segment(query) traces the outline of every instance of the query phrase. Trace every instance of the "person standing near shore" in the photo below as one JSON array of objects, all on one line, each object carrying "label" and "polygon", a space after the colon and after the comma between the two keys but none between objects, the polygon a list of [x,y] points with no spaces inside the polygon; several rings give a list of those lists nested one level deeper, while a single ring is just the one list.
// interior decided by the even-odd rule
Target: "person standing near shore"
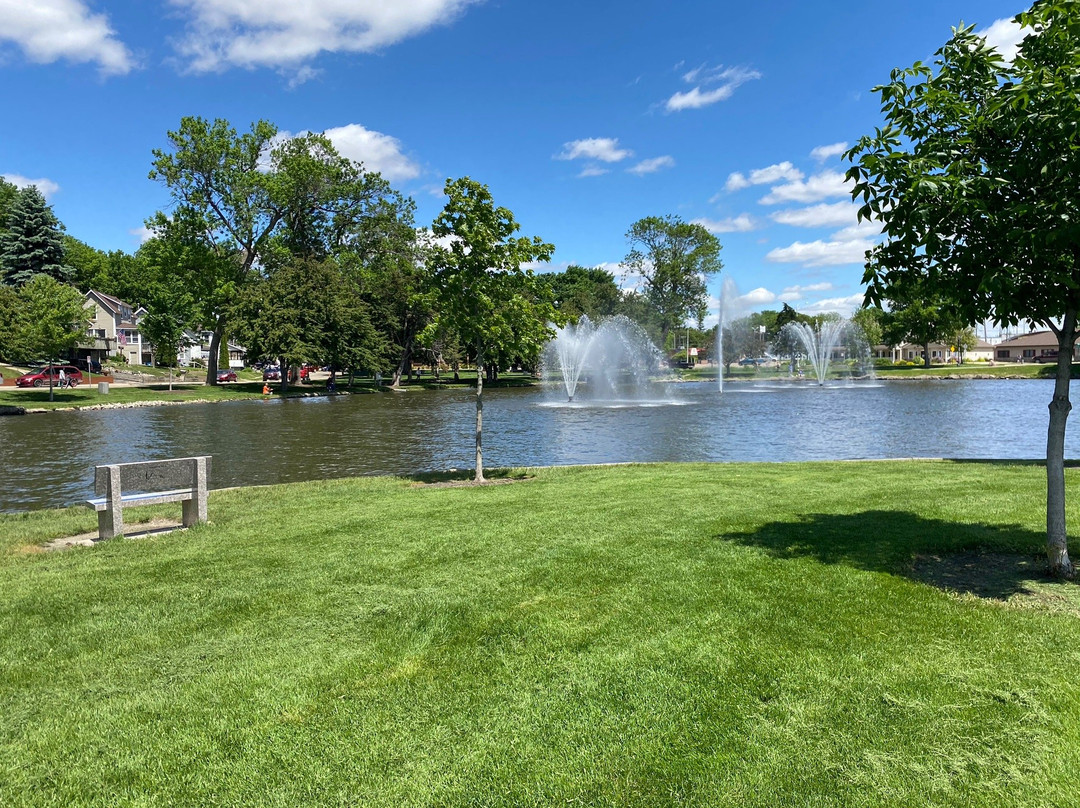
[{"label": "person standing near shore", "polygon": [[61,389],[67,386],[67,376],[63,368],[60,368],[58,375],[58,385]]}]

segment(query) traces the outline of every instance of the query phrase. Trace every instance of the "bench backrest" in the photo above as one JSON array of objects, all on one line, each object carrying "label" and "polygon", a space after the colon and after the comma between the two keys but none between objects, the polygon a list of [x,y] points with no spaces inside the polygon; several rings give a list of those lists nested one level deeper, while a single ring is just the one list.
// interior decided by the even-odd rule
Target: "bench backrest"
[{"label": "bench backrest", "polygon": [[162,491],[185,488],[196,487],[198,480],[199,464],[204,462],[206,483],[208,486],[212,456],[182,458],[97,466],[95,470],[95,496],[106,496],[109,492],[110,475],[117,474],[122,492],[127,493]]}]

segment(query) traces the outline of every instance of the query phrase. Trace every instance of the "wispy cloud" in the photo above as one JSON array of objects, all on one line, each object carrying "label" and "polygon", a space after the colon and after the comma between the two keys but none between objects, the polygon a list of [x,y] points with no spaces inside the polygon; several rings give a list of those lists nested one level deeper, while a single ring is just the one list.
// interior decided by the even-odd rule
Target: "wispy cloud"
[{"label": "wispy cloud", "polygon": [[815,147],[811,152],[811,157],[819,162],[823,162],[827,159],[841,155],[848,149],[848,142],[837,142],[837,143]]},{"label": "wispy cloud", "polygon": [[1031,30],[1022,28],[1010,19],[999,19],[983,30],[975,32],[977,35],[983,37],[987,45],[995,49],[1010,63],[1014,60],[1018,52],[1019,45],[1023,39]]},{"label": "wispy cloud", "polygon": [[854,264],[862,264],[865,260],[865,253],[874,247],[875,243],[868,239],[826,241],[818,240],[807,243],[797,241],[786,247],[773,249],[765,255],[767,261],[778,263],[795,263],[810,267],[815,267]]},{"label": "wispy cloud", "polygon": [[135,60],[128,48],[118,39],[105,14],[91,14],[86,3],[76,0],[0,0],[0,41],[6,40],[15,43],[31,62],[47,64],[62,60],[78,63],[96,63],[104,75],[126,74],[135,67]]},{"label": "wispy cloud", "polygon": [[[353,123],[328,129],[323,132],[341,156],[362,163],[367,171],[380,173],[384,178],[392,182],[414,179],[421,174],[421,167],[404,153],[403,145],[397,138],[374,130],[370,130],[359,124]],[[277,135],[277,142],[293,137],[292,132],[282,131]],[[299,133],[300,137],[308,133],[306,130]],[[441,186],[438,190],[441,196]]]},{"label": "wispy cloud", "polygon": [[725,190],[732,192],[756,185],[770,184],[782,181],[794,182],[802,179],[805,175],[789,161],[785,161],[767,167],[753,170],[746,175],[740,172],[734,172],[729,175],[725,185]]},{"label": "wispy cloud", "polygon": [[804,181],[798,180],[773,187],[767,195],[758,201],[762,204],[768,205],[786,202],[810,203],[831,197],[849,195],[850,191],[843,173],[827,170],[811,176]]},{"label": "wispy cloud", "polygon": [[710,68],[703,65],[686,73],[682,77],[684,82],[697,85],[688,91],[675,93],[666,100],[665,105],[666,112],[673,112],[704,107],[728,99],[738,87],[749,81],[761,78],[761,74],[755,70],[743,67],[727,67],[719,66]]},{"label": "wispy cloud", "polygon": [[[478,0],[430,0],[390,3],[383,0],[307,0],[301,3],[291,0],[171,0],[187,17],[187,32],[178,45],[178,50],[193,72],[219,71],[231,67],[301,68],[320,53],[372,52],[417,35],[435,26],[449,24]],[[14,6],[20,0],[5,0]]]},{"label": "wispy cloud", "polygon": [[610,170],[597,165],[586,165],[576,177],[583,178],[601,176],[609,173]]},{"label": "wispy cloud", "polygon": [[588,159],[609,163],[618,162],[633,156],[633,151],[620,147],[618,138],[586,138],[568,142],[563,145],[563,150],[553,158],[563,160]]},{"label": "wispy cloud", "polygon": [[627,169],[628,172],[639,176],[655,173],[664,169],[673,167],[676,164],[674,158],[668,155],[643,160]]},{"label": "wispy cloud", "polygon": [[838,202],[834,203],[824,203],[807,207],[782,210],[771,214],[770,218],[777,223],[797,227],[810,228],[829,227],[853,225],[857,222],[858,206],[847,202]]},{"label": "wispy cloud", "polygon": [[45,178],[28,178],[18,174],[6,173],[1,175],[5,180],[19,188],[25,188],[32,185],[36,187],[47,200],[51,199],[60,189],[60,185],[51,179]]},{"label": "wispy cloud", "polygon": [[749,232],[758,228],[758,223],[748,214],[743,213],[736,216],[717,220],[706,218],[700,218],[692,220],[692,224],[698,224],[713,233]]}]

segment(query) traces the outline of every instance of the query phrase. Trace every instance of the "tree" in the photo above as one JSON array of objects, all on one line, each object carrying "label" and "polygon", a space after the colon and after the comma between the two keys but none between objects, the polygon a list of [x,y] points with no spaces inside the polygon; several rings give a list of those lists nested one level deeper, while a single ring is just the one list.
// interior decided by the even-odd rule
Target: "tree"
[{"label": "tree", "polygon": [[[179,351],[185,344],[185,332],[192,324],[196,308],[196,302],[180,268],[186,265],[189,248],[181,242],[154,238],[147,242],[140,250],[139,264],[144,268],[147,277],[153,277],[156,281],[140,295],[140,301],[148,310],[139,323],[140,330],[153,347],[154,362],[172,368],[176,366]],[[169,383],[171,391],[173,378],[171,370]]]},{"label": "tree", "polygon": [[538,281],[550,289],[553,303],[563,318],[575,321],[584,315],[595,322],[604,317],[609,317],[618,313],[622,296],[613,274],[599,267],[593,269],[570,264],[564,272],[544,274],[537,276]]},{"label": "tree", "polygon": [[990,319],[999,324],[1037,323],[1055,332],[1059,347],[1055,389],[1050,405],[1047,444],[1047,550],[1051,574],[1070,578],[1076,573],[1068,555],[1065,510],[1064,437],[1069,410],[1069,382],[1080,304],[1080,140],[1076,136],[1080,110],[1080,0],[1039,0],[1014,21],[1030,30],[1012,63],[1008,63],[969,27],[960,27],[935,55],[935,64],[893,70],[889,83],[878,88],[886,125],[858,142],[848,154],[854,199],[861,199],[860,218],[880,221],[886,241],[869,254],[865,277],[869,303],[888,299],[896,287],[916,285],[941,298],[965,325]]},{"label": "tree", "polygon": [[19,188],[2,177],[0,177],[0,235],[6,230],[6,221],[9,212],[18,197],[19,192]]},{"label": "tree", "polygon": [[908,342],[923,346],[924,367],[931,367],[930,343],[944,343],[965,326],[947,300],[920,286],[913,288],[897,285],[891,293],[895,299],[890,301],[890,310],[882,317],[882,332],[886,340],[893,345]]},{"label": "tree", "polygon": [[436,248],[432,257],[437,293],[437,319],[429,328],[433,333],[441,329],[455,332],[463,344],[474,350],[477,374],[475,480],[483,482],[482,441],[483,386],[486,360],[490,354],[509,351],[538,352],[551,334],[548,324],[555,316],[554,308],[546,301],[531,271],[521,267],[525,263],[550,260],[554,247],[538,238],[514,237],[520,227],[510,210],[495,206],[488,187],[469,178],[446,181],[444,192],[449,200],[433,224],[432,231],[437,238],[449,240],[449,246]]},{"label": "tree", "polygon": [[[91,315],[84,298],[78,291],[43,274],[38,274],[22,286],[19,292],[22,304],[18,325],[18,338],[28,353],[47,357],[50,361],[72,350],[86,334]],[[53,380],[50,374],[50,401],[53,401]]]},{"label": "tree", "polygon": [[16,290],[12,287],[0,284],[0,358],[10,362],[27,358],[22,352],[19,347],[17,334],[18,314],[21,307],[21,300]]},{"label": "tree", "polygon": [[869,347],[881,344],[883,339],[883,328],[885,313],[881,308],[864,306],[855,311],[850,318],[852,323],[856,326]]},{"label": "tree", "polygon": [[68,282],[72,270],[64,264],[64,251],[61,236],[62,226],[36,186],[32,185],[20,190],[7,215],[5,232],[0,235],[0,265],[2,282],[9,285],[22,285],[38,274],[43,274],[62,282]]},{"label": "tree", "polygon": [[276,127],[265,120],[252,125],[250,132],[239,136],[227,121],[185,117],[178,130],[169,133],[173,151],[155,150],[151,177],[166,184],[176,204],[170,217],[160,213],[149,222],[159,234],[175,230],[182,239],[199,241],[213,256],[213,260],[200,260],[191,273],[193,283],[201,288],[202,319],[213,333],[208,360],[208,384],[215,384],[219,349],[227,327],[229,305],[244,286],[260,278],[259,270],[289,262],[291,256],[318,260],[348,243],[358,221],[392,191],[380,175],[365,172],[360,165],[340,156],[325,136],[312,134],[281,140]]},{"label": "tree", "polygon": [[659,316],[662,345],[666,347],[668,333],[692,316],[701,322],[708,302],[707,279],[721,270],[722,263],[719,257],[721,246],[719,240],[701,225],[687,223],[674,216],[643,218],[633,224],[626,235],[631,248],[623,263],[642,279],[646,299]]}]

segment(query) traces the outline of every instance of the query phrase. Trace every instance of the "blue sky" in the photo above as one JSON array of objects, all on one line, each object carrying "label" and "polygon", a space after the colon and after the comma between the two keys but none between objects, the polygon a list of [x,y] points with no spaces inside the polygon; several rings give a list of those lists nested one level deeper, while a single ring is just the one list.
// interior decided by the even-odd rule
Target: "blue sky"
[{"label": "blue sky", "polygon": [[625,231],[642,216],[673,214],[706,224],[723,242],[724,276],[735,280],[747,308],[777,308],[785,301],[802,311],[850,310],[861,297],[861,255],[873,233],[859,227],[839,176],[846,168],[836,153],[881,122],[877,97],[869,90],[897,67],[930,57],[960,21],[973,24],[1004,51],[1018,38],[1010,20],[1023,6],[1001,0],[929,0],[809,3],[804,0],[586,2],[491,0],[0,0],[0,173],[18,184],[37,180],[71,234],[101,249],[137,249],[144,219],[169,203],[165,189],[147,179],[153,148],[167,148],[166,134],[185,115],[226,118],[240,129],[263,117],[289,132],[327,131],[342,152],[379,171],[418,202],[418,225],[428,225],[441,208],[443,180],[466,174],[490,186],[497,202],[513,210],[526,233],[556,244],[554,264],[603,265],[624,281],[618,263],[626,253]]}]

